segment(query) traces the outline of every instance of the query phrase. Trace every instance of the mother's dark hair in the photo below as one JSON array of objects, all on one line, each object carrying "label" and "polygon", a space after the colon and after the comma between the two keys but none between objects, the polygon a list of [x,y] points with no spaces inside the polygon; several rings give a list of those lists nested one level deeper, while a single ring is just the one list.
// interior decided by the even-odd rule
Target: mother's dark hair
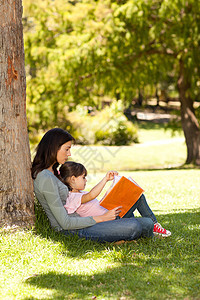
[{"label": "mother's dark hair", "polygon": [[61,146],[67,142],[70,141],[74,141],[74,139],[71,135],[71,134],[64,130],[60,128],[53,128],[45,133],[38,145],[36,149],[36,154],[33,161],[31,170],[32,178],[35,179],[38,173],[54,164],[53,169],[56,176],[57,174],[57,169],[56,169],[58,165],[57,160],[57,153]]}]

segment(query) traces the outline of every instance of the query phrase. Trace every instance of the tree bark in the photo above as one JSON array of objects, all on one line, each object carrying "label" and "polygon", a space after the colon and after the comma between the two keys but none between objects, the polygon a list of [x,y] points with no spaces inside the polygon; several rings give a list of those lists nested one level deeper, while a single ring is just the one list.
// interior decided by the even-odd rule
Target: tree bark
[{"label": "tree bark", "polygon": [[29,143],[27,127],[26,112],[26,82],[24,60],[23,31],[22,22],[22,0],[1,0],[0,7],[0,77],[1,75],[0,85],[0,174],[1,181],[0,188],[0,226],[12,226],[14,225],[26,227],[34,224],[34,206],[33,185],[30,171],[31,163]]},{"label": "tree bark", "polygon": [[180,74],[178,82],[178,88],[180,97],[181,105],[181,118],[182,126],[185,137],[187,149],[187,155],[186,164],[188,164],[192,163],[196,165],[200,166],[200,128],[197,119],[195,115],[195,111],[193,105],[193,100],[188,96],[186,96],[189,85],[186,79],[184,67],[184,63],[181,59],[180,62]]}]

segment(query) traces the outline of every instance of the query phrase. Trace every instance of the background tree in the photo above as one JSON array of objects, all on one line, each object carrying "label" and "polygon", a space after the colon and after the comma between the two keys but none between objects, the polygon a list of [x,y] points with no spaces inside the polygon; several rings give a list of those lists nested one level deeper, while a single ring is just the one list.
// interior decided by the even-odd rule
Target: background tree
[{"label": "background tree", "polygon": [[[27,67],[29,71],[30,89],[28,93],[31,108],[36,109],[39,125],[40,115],[52,111],[53,120],[57,120],[64,106],[75,107],[77,103],[92,105],[100,108],[105,96],[112,98],[121,98],[127,107],[138,92],[150,87],[155,94],[155,85],[173,78],[169,84],[174,87],[174,92],[178,93],[181,106],[181,119],[187,147],[187,156],[186,163],[194,163],[200,166],[200,135],[199,124],[195,115],[194,102],[199,96],[200,67],[199,60],[199,43],[200,5],[198,1],[192,0],[169,0],[101,1],[68,1],[59,0],[50,5],[51,1],[44,1],[28,5],[27,16],[35,15],[33,19],[29,17],[27,24],[32,28],[26,33]],[[49,126],[49,117],[43,115],[44,126]]]},{"label": "background tree", "polygon": [[23,35],[22,20],[22,4],[21,0],[9,0],[0,3],[0,34],[1,44],[0,65],[1,69],[0,102],[0,128],[1,132],[0,141],[0,158],[1,162],[0,167],[1,186],[0,191],[0,226],[14,225],[23,226],[32,225],[34,220],[33,216],[34,212],[33,203],[34,203],[32,182],[30,171],[30,155],[26,116],[26,84],[24,62]]},{"label": "background tree", "polygon": [[[142,67],[139,71],[145,75],[145,72],[141,69],[146,68],[150,70],[145,79],[152,83],[152,79],[156,77],[158,68],[165,76],[169,73],[173,71],[181,105],[181,119],[187,147],[187,156],[186,163],[194,163],[200,166],[200,131],[198,122],[195,114],[194,101],[199,94],[200,63],[199,52],[200,37],[199,33],[200,17],[200,4],[193,0],[187,1],[172,1],[168,0],[164,1],[142,1],[128,1],[123,5],[118,7],[115,11],[114,20],[120,20],[123,30],[117,35],[115,30],[112,37],[117,36],[117,44],[118,52],[122,53],[122,55],[113,60],[122,66],[127,65],[132,66],[134,71],[136,65],[135,61],[139,59],[139,64]],[[123,39],[128,40],[127,47],[124,47]]]}]

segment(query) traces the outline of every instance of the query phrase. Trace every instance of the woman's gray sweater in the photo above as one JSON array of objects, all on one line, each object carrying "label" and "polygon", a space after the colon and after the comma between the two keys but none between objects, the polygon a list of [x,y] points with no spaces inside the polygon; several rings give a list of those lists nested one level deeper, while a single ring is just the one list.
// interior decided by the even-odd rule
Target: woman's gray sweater
[{"label": "woman's gray sweater", "polygon": [[69,191],[68,190],[67,186],[62,183],[51,171],[46,169],[38,173],[34,183],[34,190],[36,197],[43,207],[52,226],[56,231],[79,229],[91,226],[97,223],[92,217],[81,217],[76,213],[72,214],[68,214],[64,206]]}]

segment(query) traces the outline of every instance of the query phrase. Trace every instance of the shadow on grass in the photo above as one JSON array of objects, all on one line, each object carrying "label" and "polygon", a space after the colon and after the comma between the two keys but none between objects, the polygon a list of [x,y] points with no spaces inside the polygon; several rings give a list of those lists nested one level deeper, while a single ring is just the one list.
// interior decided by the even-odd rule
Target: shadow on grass
[{"label": "shadow on grass", "polygon": [[[94,299],[99,297],[109,299],[199,299],[200,295],[199,288],[199,274],[200,238],[199,234],[200,218],[200,208],[193,211],[175,213],[159,216],[159,221],[172,231],[172,237],[165,239],[139,239],[137,243],[125,244],[118,246],[108,243],[100,244],[83,240],[77,240],[73,237],[64,238],[59,235],[55,236],[50,232],[48,238],[59,240],[64,243],[64,247],[68,257],[87,258],[88,268],[77,270],[66,269],[66,273],[58,273],[54,271],[46,272],[34,276],[27,279],[25,283],[36,288],[44,289],[44,297],[46,291],[50,290],[51,296],[44,299]],[[90,257],[92,265],[99,258],[105,257],[105,255],[109,255],[109,260],[102,265],[102,260],[100,260],[99,265],[95,264],[91,275]],[[23,300],[37,299],[38,298],[30,297]],[[89,257],[86,255],[90,250]]]},{"label": "shadow on grass", "polygon": [[[187,285],[184,285],[185,281],[181,280],[182,272],[177,268],[177,274],[170,270],[171,276],[166,276],[167,265],[164,259],[162,259],[163,267],[156,275],[155,271],[152,275],[152,269],[151,265],[147,266],[137,266],[137,264],[126,264],[119,267],[115,267],[108,269],[101,273],[96,273],[93,275],[71,275],[66,273],[64,274],[53,272],[44,273],[28,279],[26,283],[35,287],[44,289],[44,296],[47,289],[51,291],[51,296],[44,299],[99,299],[99,297],[109,299],[171,299],[169,298],[178,299],[187,299],[198,299],[198,280],[193,276],[188,278]],[[168,261],[168,267],[169,269],[173,267],[172,263]],[[25,298],[23,300],[34,299],[38,299],[33,297]]]},{"label": "shadow on grass", "polygon": [[155,130],[161,129],[164,130],[168,130],[166,129],[167,127],[166,123],[156,123],[149,121],[136,121],[135,123],[139,129],[152,130],[152,129]]},{"label": "shadow on grass", "polygon": [[[190,209],[185,212],[176,210],[174,213],[166,214],[161,215],[157,216],[158,221],[162,224],[162,226],[168,229],[172,232],[172,236],[166,239],[139,239],[136,244],[123,244],[119,246],[122,247],[128,247],[128,245],[136,247],[143,249],[144,244],[144,250],[147,249],[151,252],[155,250],[154,247],[157,243],[168,245],[169,241],[173,244],[179,243],[180,239],[185,247],[195,244],[198,241],[200,244],[200,232],[199,228],[200,224],[200,208],[194,210]],[[63,255],[67,255],[69,257],[84,257],[86,252],[98,251],[99,253],[105,250],[106,247],[119,247],[111,243],[100,243],[88,240],[81,239],[77,236],[66,236],[51,229],[49,222],[39,203],[36,206],[36,214],[37,218],[35,230],[35,234],[51,240],[55,242],[60,242],[63,247]]]},{"label": "shadow on grass", "polygon": [[[96,299],[105,299],[200,299],[199,287],[200,241],[200,208],[194,210],[180,211],[158,216],[159,222],[165,227],[172,231],[172,236],[168,238],[140,239],[135,243],[116,245],[109,243],[102,244],[81,239],[75,236],[67,236],[54,232],[48,224],[47,217],[37,210],[38,218],[36,226],[35,234],[60,243],[62,246],[62,250],[60,254],[64,259],[74,258],[77,267],[74,270],[68,269],[64,272],[48,271],[33,276],[26,279],[25,284],[32,286],[37,289],[44,289],[44,299]],[[80,270],[77,270],[78,259],[87,259],[88,269],[80,266]],[[25,300],[40,299],[34,296],[23,298]],[[95,268],[91,267],[96,260]]]}]

